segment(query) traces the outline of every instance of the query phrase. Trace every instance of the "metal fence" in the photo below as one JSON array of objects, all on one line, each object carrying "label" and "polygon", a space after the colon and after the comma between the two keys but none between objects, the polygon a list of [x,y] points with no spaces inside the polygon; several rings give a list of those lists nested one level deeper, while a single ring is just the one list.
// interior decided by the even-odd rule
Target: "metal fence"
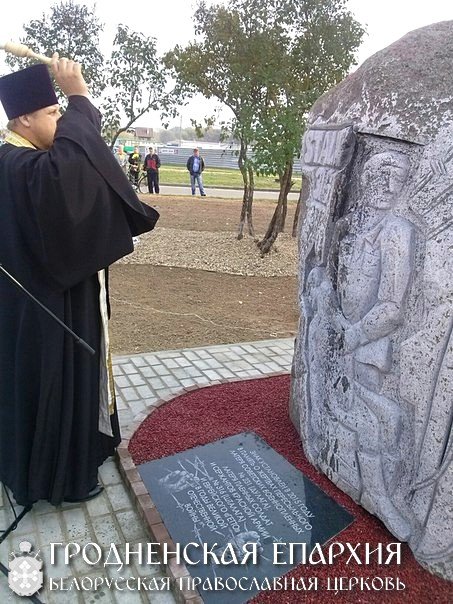
[{"label": "metal fence", "polygon": [[[238,158],[234,151],[230,150],[216,149],[201,149],[200,154],[204,159],[206,166],[213,167],[238,169]],[[162,165],[181,165],[185,166],[188,159],[192,154],[191,148],[167,146],[158,146],[158,152]]]},{"label": "metal fence", "polygon": [[[235,150],[227,149],[204,149],[200,148],[200,154],[204,159],[206,167],[215,168],[227,168],[238,169],[238,157]],[[172,165],[185,166],[188,159],[192,154],[192,149],[184,147],[164,146],[157,145],[157,149],[161,160],[162,165]],[[295,158],[293,171],[298,174],[301,172],[299,159]]]}]

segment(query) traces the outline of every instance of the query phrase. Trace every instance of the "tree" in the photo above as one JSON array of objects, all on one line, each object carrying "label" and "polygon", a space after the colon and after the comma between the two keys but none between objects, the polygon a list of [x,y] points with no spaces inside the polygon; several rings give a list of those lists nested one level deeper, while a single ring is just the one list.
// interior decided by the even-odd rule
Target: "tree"
[{"label": "tree", "polygon": [[[263,8],[258,0],[230,0],[237,10],[254,5],[255,10],[259,11],[263,22],[262,27],[273,33],[274,41],[272,48],[267,47],[273,54],[273,69],[262,73],[269,78],[263,84],[267,90],[268,104],[261,107],[256,119],[254,151],[256,168],[259,172],[278,175],[280,182],[280,190],[278,202],[265,236],[258,244],[262,253],[268,252],[285,224],[288,193],[291,187],[294,158],[299,155],[300,146],[308,111],[318,97],[345,77],[354,61],[354,54],[360,44],[364,30],[347,9],[345,0],[268,0]],[[296,221],[300,211],[299,204],[296,213]]]},{"label": "tree", "polygon": [[[269,251],[278,234],[283,228],[286,215],[287,194],[290,190],[294,158],[298,153],[308,111],[316,98],[344,77],[353,61],[355,51],[360,43],[364,30],[347,9],[344,0],[233,0],[226,6],[207,7],[203,0],[199,4],[194,16],[197,40],[183,49],[178,46],[166,56],[166,62],[173,66],[179,79],[208,98],[215,97],[231,109],[234,117],[226,127],[240,143],[238,164],[243,176],[244,192],[239,233],[241,239],[245,218],[248,219],[249,233],[253,235],[252,208],[255,171],[278,175],[281,185],[278,203],[266,235],[259,244],[262,253]],[[254,158],[249,157],[253,146]]]},{"label": "tree", "polygon": [[304,122],[296,113],[292,114],[289,107],[286,112],[282,106],[281,108],[271,104],[264,109],[256,128],[256,136],[254,148],[256,169],[258,174],[271,175],[277,175],[280,183],[280,189],[276,207],[263,239],[257,244],[263,254],[269,252],[279,233],[284,231],[287,211],[287,196],[293,184],[292,180],[294,156],[300,146],[301,134]]},{"label": "tree", "polygon": [[[99,49],[99,35],[103,28],[95,14],[94,10],[82,5],[76,4],[71,0],[50,6],[50,14],[43,13],[42,17],[31,21],[24,26],[25,36],[19,41],[39,53],[50,56],[56,51],[61,56],[80,62],[83,67],[83,74],[94,96],[99,96],[105,87],[104,64],[104,58]],[[11,67],[24,66],[31,63],[29,59],[21,59],[12,55],[7,55],[6,61]]]},{"label": "tree", "polygon": [[[114,42],[114,48],[107,67],[108,74],[109,94],[103,105],[104,120],[103,125],[103,134],[105,139],[109,141],[112,149],[119,134],[129,128],[140,117],[151,110],[159,110],[162,116],[171,117],[176,116],[176,102],[182,102],[184,95],[183,88],[177,84],[170,90],[166,89],[169,74],[162,62],[157,56],[155,38],[147,37],[140,33],[130,31],[127,26],[119,25]],[[122,126],[122,113],[127,117]]]},{"label": "tree", "polygon": [[202,0],[198,4],[194,17],[196,40],[184,48],[176,46],[174,50],[166,55],[165,62],[174,69],[179,80],[194,92],[199,92],[208,98],[215,97],[230,109],[233,116],[229,123],[224,124],[224,130],[239,141],[238,163],[243,179],[244,190],[238,238],[242,238],[244,226],[247,220],[249,234],[253,236],[252,206],[254,187],[254,166],[249,151],[254,138],[254,124],[258,108],[266,103],[266,92],[263,88],[261,69],[268,69],[261,57],[268,42],[266,38],[268,32],[260,31],[259,18],[253,11],[244,13],[220,5],[207,7],[206,2]]}]

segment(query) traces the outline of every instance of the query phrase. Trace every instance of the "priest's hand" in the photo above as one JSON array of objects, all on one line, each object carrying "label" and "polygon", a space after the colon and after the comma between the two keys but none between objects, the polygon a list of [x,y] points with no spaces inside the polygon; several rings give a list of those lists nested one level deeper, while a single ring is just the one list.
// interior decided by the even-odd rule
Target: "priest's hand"
[{"label": "priest's hand", "polygon": [[66,96],[76,95],[89,96],[88,87],[83,77],[80,64],[74,61],[64,58],[60,58],[57,52],[52,57],[51,68],[56,82]]}]

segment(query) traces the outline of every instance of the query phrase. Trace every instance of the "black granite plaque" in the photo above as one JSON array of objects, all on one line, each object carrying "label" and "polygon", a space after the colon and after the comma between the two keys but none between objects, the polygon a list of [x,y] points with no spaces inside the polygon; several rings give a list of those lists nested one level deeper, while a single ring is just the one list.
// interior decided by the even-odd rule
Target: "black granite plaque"
[{"label": "black granite plaque", "polygon": [[[207,579],[207,591],[198,586],[205,603],[233,604],[245,602],[257,593],[256,585],[263,580],[282,576],[302,561],[302,546],[291,546],[296,543],[306,543],[307,556],[316,544],[323,544],[353,522],[353,517],[257,435],[247,432],[140,465],[138,470],[173,540],[182,547],[190,543],[196,544],[187,548],[186,555],[192,562],[203,558],[203,543],[212,548],[221,564],[208,555],[208,563],[186,564],[192,576]],[[226,589],[214,590],[209,589],[216,577],[225,580],[231,576],[230,586],[243,577],[241,585],[251,589],[230,591]],[[257,552],[256,563],[250,555],[246,564],[241,564],[246,552],[245,543]],[[292,547],[294,560],[289,560]]]}]

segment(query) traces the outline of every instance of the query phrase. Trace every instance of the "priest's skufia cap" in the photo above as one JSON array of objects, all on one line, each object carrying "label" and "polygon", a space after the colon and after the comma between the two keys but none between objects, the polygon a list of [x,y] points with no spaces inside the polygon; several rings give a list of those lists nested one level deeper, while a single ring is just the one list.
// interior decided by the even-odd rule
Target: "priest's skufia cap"
[{"label": "priest's skufia cap", "polygon": [[58,101],[47,66],[43,64],[37,64],[32,66],[0,78],[0,99],[9,120],[25,114],[33,112],[48,106],[58,104]]}]

